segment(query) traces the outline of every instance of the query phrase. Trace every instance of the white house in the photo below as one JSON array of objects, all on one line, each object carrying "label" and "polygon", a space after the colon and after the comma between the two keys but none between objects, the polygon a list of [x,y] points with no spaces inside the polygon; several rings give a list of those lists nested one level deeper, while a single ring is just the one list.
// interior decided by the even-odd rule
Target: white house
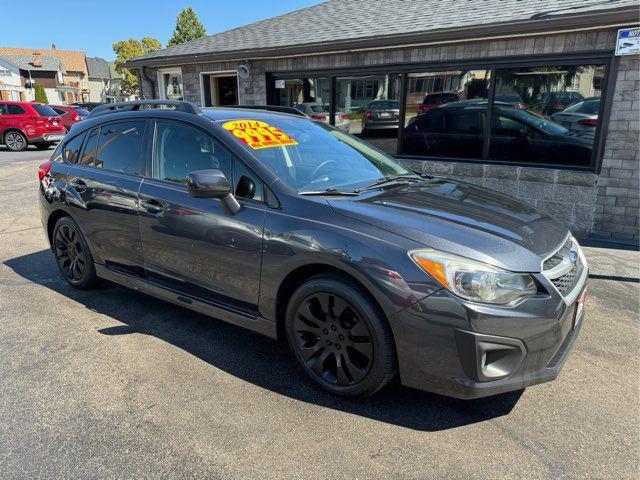
[{"label": "white house", "polygon": [[0,57],[0,100],[17,101],[25,101],[32,100],[32,98],[28,98],[31,92],[26,90],[22,84],[22,81],[20,73],[20,68],[2,57]]}]

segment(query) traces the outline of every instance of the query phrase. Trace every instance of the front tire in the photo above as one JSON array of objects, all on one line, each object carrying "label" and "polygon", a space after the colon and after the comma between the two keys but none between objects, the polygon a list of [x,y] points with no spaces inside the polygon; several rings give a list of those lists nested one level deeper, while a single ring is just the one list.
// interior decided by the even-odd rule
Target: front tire
[{"label": "front tire", "polygon": [[27,150],[26,149],[28,146],[28,142],[26,137],[20,132],[15,131],[11,131],[6,133],[4,137],[4,142],[8,149],[15,152]]},{"label": "front tire", "polygon": [[310,378],[329,392],[346,397],[363,397],[371,395],[381,389],[395,376],[397,369],[395,346],[390,328],[384,315],[378,306],[363,288],[337,275],[313,277],[295,291],[288,304],[285,321],[285,327],[289,345],[295,357]]},{"label": "front tire", "polygon": [[60,273],[71,286],[78,289],[88,289],[94,286],[98,280],[92,255],[79,227],[75,221],[69,217],[62,217],[56,223],[53,231],[52,242],[52,247]]}]

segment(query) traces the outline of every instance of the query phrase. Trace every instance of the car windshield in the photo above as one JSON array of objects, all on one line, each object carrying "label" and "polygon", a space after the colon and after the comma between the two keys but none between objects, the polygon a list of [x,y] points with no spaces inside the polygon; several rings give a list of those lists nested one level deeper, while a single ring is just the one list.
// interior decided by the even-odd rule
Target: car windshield
[{"label": "car windshield", "polygon": [[373,102],[368,106],[372,110],[376,110],[395,109],[399,109],[399,105],[398,101],[390,100],[386,100],[384,101],[377,101]]},{"label": "car windshield", "polygon": [[570,113],[580,113],[593,115],[597,115],[599,111],[599,107],[600,103],[599,99],[595,100],[583,101],[578,103],[566,109],[565,112]]},{"label": "car windshield", "polygon": [[282,116],[259,120],[238,120],[225,122],[222,127],[227,130],[240,142],[245,144],[260,161],[283,181],[297,191],[320,191],[328,189],[345,190],[353,190],[368,184],[381,178],[413,174],[389,156],[354,137],[323,123]]},{"label": "car windshield", "polygon": [[553,135],[562,135],[567,133],[567,129],[559,125],[546,120],[521,109],[510,108],[504,110],[514,117],[548,134]]},{"label": "car windshield", "polygon": [[46,105],[38,104],[32,104],[32,106],[37,112],[40,116],[46,117],[59,116],[57,112],[52,108]]}]

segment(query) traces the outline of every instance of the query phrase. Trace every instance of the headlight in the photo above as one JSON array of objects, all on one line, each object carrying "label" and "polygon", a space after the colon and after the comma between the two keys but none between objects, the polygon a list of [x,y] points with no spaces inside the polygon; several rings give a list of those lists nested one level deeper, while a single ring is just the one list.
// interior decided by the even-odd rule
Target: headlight
[{"label": "headlight", "polygon": [[454,294],[465,299],[477,302],[496,304],[507,304],[521,297],[536,294],[537,288],[530,274],[514,273],[486,264],[455,255],[437,251],[432,249],[410,251],[409,255],[416,264]]}]

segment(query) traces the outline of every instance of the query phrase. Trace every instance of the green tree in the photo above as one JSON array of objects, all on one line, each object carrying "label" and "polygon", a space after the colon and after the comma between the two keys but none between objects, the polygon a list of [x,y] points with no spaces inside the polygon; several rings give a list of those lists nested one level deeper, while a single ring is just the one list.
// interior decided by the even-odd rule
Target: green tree
[{"label": "green tree", "polygon": [[113,49],[116,55],[116,72],[123,74],[124,78],[120,85],[121,93],[125,96],[129,96],[138,92],[138,83],[137,76],[128,69],[121,66],[120,64],[129,60],[158,50],[162,48],[160,43],[157,39],[150,37],[145,37],[140,40],[132,38],[128,40],[119,41],[113,44]]},{"label": "green tree", "polygon": [[188,7],[180,12],[176,21],[176,26],[173,33],[173,37],[167,42],[167,47],[183,44],[206,36],[205,28],[204,27],[191,7]]},{"label": "green tree", "polygon": [[34,90],[35,88],[34,96],[35,94],[34,100],[41,103],[48,104],[48,100],[46,92],[43,85],[37,82],[35,82]]}]

